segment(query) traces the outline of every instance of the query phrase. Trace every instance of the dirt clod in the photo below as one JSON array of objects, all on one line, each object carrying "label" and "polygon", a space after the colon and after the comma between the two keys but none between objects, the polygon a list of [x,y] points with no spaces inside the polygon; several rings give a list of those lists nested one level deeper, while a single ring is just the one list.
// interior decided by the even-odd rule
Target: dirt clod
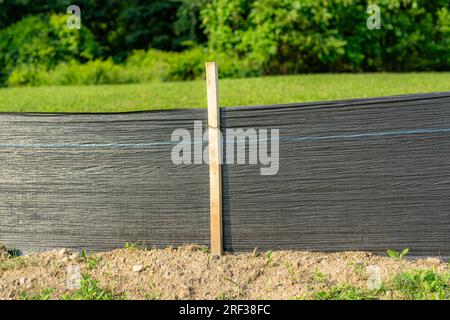
[{"label": "dirt clod", "polygon": [[143,270],[143,266],[141,265],[134,265],[132,269],[132,271],[138,273],[142,271]]}]

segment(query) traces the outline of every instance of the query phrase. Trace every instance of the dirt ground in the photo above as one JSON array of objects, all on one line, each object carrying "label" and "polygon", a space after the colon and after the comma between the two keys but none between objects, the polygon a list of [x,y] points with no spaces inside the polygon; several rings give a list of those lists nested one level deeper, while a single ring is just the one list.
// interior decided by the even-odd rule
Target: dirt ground
[{"label": "dirt ground", "polygon": [[[344,286],[354,291],[371,292],[390,282],[395,275],[408,270],[432,270],[437,273],[448,274],[449,264],[435,258],[417,260],[399,259],[362,252],[323,253],[296,251],[255,252],[242,254],[226,254],[220,258],[212,256],[206,248],[195,246],[185,246],[178,248],[155,249],[147,250],[132,245],[122,249],[88,255],[62,249],[17,257],[8,256],[4,248],[0,247],[0,299],[59,299],[84,289],[83,294],[89,294],[90,289],[83,288],[83,274],[95,281],[95,287],[110,293],[114,299],[314,299],[321,292]],[[387,289],[377,296],[381,299],[404,298],[398,293]],[[82,299],[87,296],[79,295]]]}]

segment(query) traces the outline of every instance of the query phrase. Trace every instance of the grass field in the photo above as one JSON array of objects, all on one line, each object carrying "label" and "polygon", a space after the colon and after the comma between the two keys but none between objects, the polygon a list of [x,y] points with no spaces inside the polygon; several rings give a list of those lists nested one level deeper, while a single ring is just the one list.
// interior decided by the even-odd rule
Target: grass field
[{"label": "grass field", "polygon": [[[450,72],[445,73],[412,73],[394,74],[390,73],[366,74],[326,74],[270,77],[239,79],[226,79],[220,81],[220,106],[232,106],[270,104],[370,97],[414,93],[450,91]],[[85,86],[0,88],[0,112],[111,112],[145,110],[204,107],[206,102],[204,81],[192,81],[188,82],[175,82],[120,85]]]}]

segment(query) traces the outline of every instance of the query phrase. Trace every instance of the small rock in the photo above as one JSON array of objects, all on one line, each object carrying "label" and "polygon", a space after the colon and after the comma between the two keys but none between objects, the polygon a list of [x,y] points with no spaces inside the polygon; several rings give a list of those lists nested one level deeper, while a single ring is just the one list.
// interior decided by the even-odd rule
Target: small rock
[{"label": "small rock", "polygon": [[358,266],[364,266],[364,261],[360,260],[359,260],[355,262],[355,265]]},{"label": "small rock", "polygon": [[26,283],[27,279],[25,277],[21,277],[20,279],[19,277],[19,283],[20,285],[24,285]]},{"label": "small rock", "polygon": [[70,260],[69,259],[68,257],[64,257],[60,260],[64,263],[66,263]]},{"label": "small rock", "polygon": [[188,298],[191,294],[191,289],[188,287],[184,288],[182,288],[177,294],[177,298],[180,299],[184,299]]},{"label": "small rock", "polygon": [[134,265],[132,269],[133,272],[137,272],[138,273],[142,271],[143,270],[143,266],[141,265]]},{"label": "small rock", "polygon": [[16,282],[17,284],[17,285],[25,287],[26,289],[30,289],[32,286],[32,284],[35,279],[36,278],[28,278],[22,277]]}]

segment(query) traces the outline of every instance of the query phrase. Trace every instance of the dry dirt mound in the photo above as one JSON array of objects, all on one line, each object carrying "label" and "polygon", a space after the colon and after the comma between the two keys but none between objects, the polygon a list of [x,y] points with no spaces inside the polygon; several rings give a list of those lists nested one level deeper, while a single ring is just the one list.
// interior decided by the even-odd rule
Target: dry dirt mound
[{"label": "dry dirt mound", "polygon": [[[399,273],[409,270],[432,270],[433,274],[449,274],[448,264],[438,259],[433,258],[418,260],[396,259],[374,255],[366,252],[317,253],[300,251],[281,251],[239,254],[226,254],[220,258],[213,257],[205,248],[190,246],[175,248],[145,250],[131,246],[123,249],[89,255],[76,253],[63,249],[13,258],[0,257],[0,299],[35,298],[78,298],[83,299],[96,298],[159,299],[257,299],[332,298],[409,298],[390,288],[383,288]],[[83,290],[88,285],[98,295],[94,297],[86,296]],[[439,297],[445,298],[449,288],[445,283],[449,279],[444,277],[443,292]],[[435,292],[431,292],[431,298],[435,297]],[[337,297],[332,296],[336,290]]]}]

